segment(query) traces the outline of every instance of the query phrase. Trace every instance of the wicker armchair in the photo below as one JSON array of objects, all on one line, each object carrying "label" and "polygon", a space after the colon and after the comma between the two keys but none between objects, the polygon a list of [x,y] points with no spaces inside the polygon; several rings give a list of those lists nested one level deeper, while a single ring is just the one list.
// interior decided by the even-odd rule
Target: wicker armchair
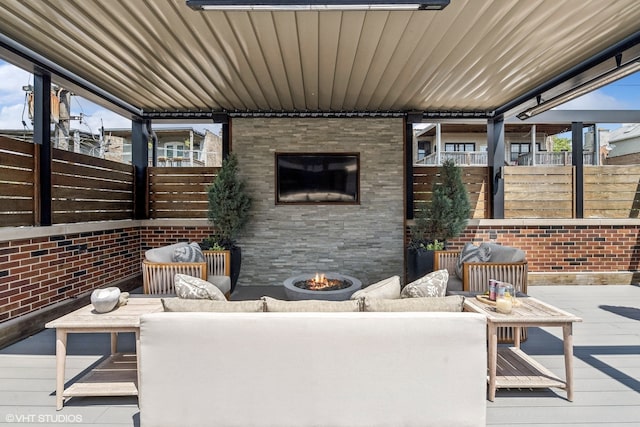
[{"label": "wicker armchair", "polygon": [[142,263],[143,281],[143,289],[145,294],[175,294],[174,281],[175,274],[178,273],[200,278],[208,281],[220,288],[229,300],[230,294],[230,251],[226,250],[222,251],[213,251],[205,250],[203,253],[205,258],[205,262],[153,262],[145,259]]},{"label": "wicker armchair", "polygon": [[[481,293],[487,291],[489,280],[492,279],[512,284],[518,292],[527,294],[527,284],[528,264],[526,260],[513,262],[467,262],[463,264],[462,292]],[[435,251],[434,258],[434,270],[445,269],[450,273],[451,280],[456,280],[455,271],[460,252],[458,251]],[[514,337],[513,328],[504,327],[498,329],[498,339],[500,343],[514,343]],[[521,340],[524,341],[527,337],[526,328],[521,328]]]}]

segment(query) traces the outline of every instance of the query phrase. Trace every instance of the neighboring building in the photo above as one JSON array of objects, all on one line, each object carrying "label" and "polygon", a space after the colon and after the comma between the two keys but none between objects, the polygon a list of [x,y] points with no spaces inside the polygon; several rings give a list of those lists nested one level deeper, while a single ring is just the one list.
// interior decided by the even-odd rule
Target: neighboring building
[{"label": "neighboring building", "polygon": [[640,164],[640,124],[635,123],[633,124],[625,124],[617,129],[610,131],[609,136],[609,146],[610,150],[607,158],[605,164]]}]

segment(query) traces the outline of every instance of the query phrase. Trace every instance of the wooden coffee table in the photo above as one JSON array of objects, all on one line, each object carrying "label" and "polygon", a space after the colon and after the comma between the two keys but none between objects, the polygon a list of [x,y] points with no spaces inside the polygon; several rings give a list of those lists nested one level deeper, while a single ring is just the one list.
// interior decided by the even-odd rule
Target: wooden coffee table
[{"label": "wooden coffee table", "polygon": [[[133,332],[136,337],[136,353],[139,346],[139,320],[142,315],[148,313],[159,312],[163,310],[160,298],[141,296],[131,296],[127,305],[122,306],[108,313],[100,314],[95,312],[91,304],[66,315],[47,323],[45,328],[56,328],[56,404],[57,410],[62,409],[65,397],[84,396],[125,396],[138,395],[138,370],[136,354],[128,354],[118,353],[116,348],[117,334],[121,332]],[[111,333],[111,355],[90,372],[80,379],[65,389],[65,370],[67,337],[68,333]]]},{"label": "wooden coffee table", "polygon": [[[465,310],[483,314],[487,317],[488,333],[488,368],[489,400],[494,401],[497,388],[543,388],[554,387],[566,389],[568,401],[573,401],[573,353],[572,324],[583,320],[580,318],[534,298],[526,296],[518,298],[519,305],[509,314],[497,313],[492,306],[471,296],[465,299]],[[531,326],[544,327],[562,327],[563,335],[565,370],[565,381],[559,378],[525,353],[520,348],[520,335],[521,327]],[[498,347],[497,329],[504,326],[513,327],[515,341],[513,347]]]}]

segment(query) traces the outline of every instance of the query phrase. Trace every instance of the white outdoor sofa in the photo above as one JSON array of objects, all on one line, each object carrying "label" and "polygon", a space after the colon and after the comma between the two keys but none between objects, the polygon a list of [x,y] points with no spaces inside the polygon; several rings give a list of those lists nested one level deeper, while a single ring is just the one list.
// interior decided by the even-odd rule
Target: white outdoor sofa
[{"label": "white outdoor sofa", "polygon": [[486,322],[484,316],[462,312],[313,312],[265,313],[165,312],[141,316],[140,375],[140,418],[142,427],[166,426],[283,427],[323,426],[366,427],[482,426],[486,425]]}]

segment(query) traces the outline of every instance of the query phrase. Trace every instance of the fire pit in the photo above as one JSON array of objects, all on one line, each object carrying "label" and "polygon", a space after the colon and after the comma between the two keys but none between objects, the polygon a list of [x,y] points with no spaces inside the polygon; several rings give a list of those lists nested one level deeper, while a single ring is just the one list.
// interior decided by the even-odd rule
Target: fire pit
[{"label": "fire pit", "polygon": [[314,299],[335,301],[346,300],[350,298],[352,294],[361,288],[362,284],[357,278],[336,273],[314,274],[303,274],[289,278],[284,281],[285,292],[289,300],[305,300]]}]

